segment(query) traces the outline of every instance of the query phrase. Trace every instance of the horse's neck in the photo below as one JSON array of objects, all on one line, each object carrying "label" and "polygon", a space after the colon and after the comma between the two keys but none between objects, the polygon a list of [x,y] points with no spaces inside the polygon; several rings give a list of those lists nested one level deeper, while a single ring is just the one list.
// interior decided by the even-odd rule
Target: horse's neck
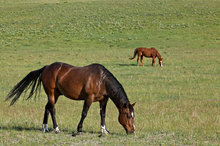
[{"label": "horse's neck", "polygon": [[161,56],[157,50],[157,55],[160,60],[161,58]]},{"label": "horse's neck", "polygon": [[111,99],[118,109],[120,109],[122,105],[123,105],[129,102],[129,101],[125,92],[123,88],[118,81],[112,81],[115,79],[110,79],[112,80],[108,80],[106,86],[107,84],[107,92],[109,93],[107,93],[110,99]]},{"label": "horse's neck", "polygon": [[110,96],[112,95],[109,96],[110,98],[116,106],[119,110],[124,104],[129,103],[129,101],[127,97],[123,95],[121,95],[120,93],[116,96]]},{"label": "horse's neck", "polygon": [[128,102],[129,102],[129,101],[125,92],[122,86],[118,81],[112,74],[112,73],[108,71],[108,70],[103,67],[103,73],[105,76],[103,79],[106,89],[107,95],[114,103],[119,110],[122,104],[123,105]]}]

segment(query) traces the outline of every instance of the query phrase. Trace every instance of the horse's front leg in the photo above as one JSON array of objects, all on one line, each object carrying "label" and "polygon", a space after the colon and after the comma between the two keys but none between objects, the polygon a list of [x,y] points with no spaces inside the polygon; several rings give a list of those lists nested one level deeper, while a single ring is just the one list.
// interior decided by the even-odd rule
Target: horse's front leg
[{"label": "horse's front leg", "polygon": [[143,54],[141,57],[141,63],[143,67]]},{"label": "horse's front leg", "polygon": [[155,66],[155,56],[153,56],[152,59],[152,66],[156,67]]},{"label": "horse's front leg", "polygon": [[109,98],[106,98],[98,103],[100,103],[100,109],[101,123],[101,129],[102,135],[103,133],[107,135],[109,134],[109,132],[106,128],[105,123],[105,119],[106,107],[108,99]]},{"label": "horse's front leg", "polygon": [[88,99],[84,101],[83,109],[82,112],[81,119],[78,125],[77,129],[77,133],[80,134],[82,132],[83,122],[87,115],[89,109],[92,102],[93,101],[90,101],[89,97]]}]

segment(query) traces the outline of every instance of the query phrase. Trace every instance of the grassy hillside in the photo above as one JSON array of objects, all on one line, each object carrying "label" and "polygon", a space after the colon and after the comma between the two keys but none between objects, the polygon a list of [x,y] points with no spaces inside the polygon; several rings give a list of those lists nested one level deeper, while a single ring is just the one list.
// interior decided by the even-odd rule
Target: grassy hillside
[{"label": "grassy hillside", "polygon": [[[113,145],[117,144],[178,145],[218,145],[220,136],[220,57],[220,42],[219,11],[220,1],[216,0],[156,0],[67,0],[18,0],[0,0],[0,98],[0,137],[2,145],[57,144],[85,144],[90,145],[109,144]],[[37,100],[32,99],[28,101],[21,99],[13,106],[9,108],[9,102],[4,102],[5,97],[12,87],[31,71],[56,61],[65,62],[77,66],[82,66],[94,63],[101,63],[112,72],[124,87],[131,103],[137,102],[135,106],[135,121],[136,131],[135,135],[127,136],[123,128],[117,121],[118,112],[111,99],[107,106],[106,126],[112,134],[107,137],[99,138],[100,125],[99,106],[97,102],[93,104],[84,123],[83,130],[87,133],[73,138],[70,133],[76,132],[77,125],[80,119],[83,101],[73,101],[61,96],[56,106],[56,116],[61,133],[57,135],[51,132],[46,134],[42,132],[41,127],[45,105],[47,101],[46,95],[43,90]],[[159,68],[158,59],[156,67],[151,67],[151,59],[144,58],[144,67],[136,67],[136,61],[127,59],[133,55],[134,48],[141,47],[156,47],[164,59],[164,68]],[[51,118],[49,118],[49,127],[52,132],[52,126]]]}]

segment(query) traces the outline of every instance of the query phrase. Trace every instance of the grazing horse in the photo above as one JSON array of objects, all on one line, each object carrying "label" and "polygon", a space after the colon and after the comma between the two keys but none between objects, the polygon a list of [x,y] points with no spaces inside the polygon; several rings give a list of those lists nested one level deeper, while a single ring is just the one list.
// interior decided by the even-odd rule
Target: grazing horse
[{"label": "grazing horse", "polygon": [[138,63],[141,56],[141,63],[143,67],[143,56],[147,57],[148,58],[152,58],[152,66],[155,66],[155,58],[158,57],[160,66],[162,67],[163,66],[162,63],[163,58],[161,56],[158,51],[154,48],[136,48],[134,51],[134,56],[131,58],[129,59],[131,60],[135,58],[138,53],[137,64],[138,67]]},{"label": "grazing horse", "polygon": [[43,128],[44,132],[48,132],[48,127],[47,127],[49,112],[51,115],[53,124],[54,132],[59,133],[60,131],[57,124],[55,116],[55,105],[60,95],[63,95],[70,99],[75,100],[84,100],[84,103],[81,118],[77,128],[77,133],[82,133],[83,122],[92,103],[93,102],[99,101],[100,106],[101,126],[101,132],[108,135],[109,133],[105,126],[105,119],[106,107],[108,99],[110,98],[116,106],[119,112],[119,116],[118,118],[119,122],[125,129],[127,134],[134,133],[135,129],[134,122],[134,110],[133,106],[136,104],[130,104],[129,100],[122,86],[114,76],[103,66],[99,64],[93,64],[83,67],[77,67],[67,64],[59,62],[56,62],[50,65],[45,66],[40,69],[31,72],[18,83],[8,94],[6,100],[12,99],[10,105],[13,105],[18,99],[22,93],[31,87],[31,91],[27,99],[31,98],[33,94],[37,94],[37,91],[40,90],[41,84],[42,83],[46,94],[48,98],[48,102],[45,107],[45,110],[43,122]]}]

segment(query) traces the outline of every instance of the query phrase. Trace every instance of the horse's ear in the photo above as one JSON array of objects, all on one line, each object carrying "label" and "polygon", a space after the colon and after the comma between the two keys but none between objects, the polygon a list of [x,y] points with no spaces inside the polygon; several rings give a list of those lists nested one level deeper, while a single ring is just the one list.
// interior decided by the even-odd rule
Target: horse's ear
[{"label": "horse's ear", "polygon": [[137,103],[136,102],[132,104],[132,107],[135,107],[133,106]]},{"label": "horse's ear", "polygon": [[128,108],[129,107],[129,103],[124,103],[126,104],[120,104],[120,107],[123,108]]}]

